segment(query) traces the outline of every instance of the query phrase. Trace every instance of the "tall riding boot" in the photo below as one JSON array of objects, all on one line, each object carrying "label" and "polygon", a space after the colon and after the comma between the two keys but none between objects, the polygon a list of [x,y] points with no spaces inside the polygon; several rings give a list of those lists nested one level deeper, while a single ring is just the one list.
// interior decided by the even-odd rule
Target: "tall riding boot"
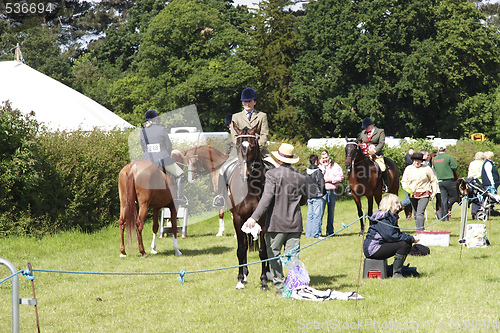
[{"label": "tall riding boot", "polygon": [[402,274],[402,270],[404,262],[406,258],[406,255],[403,255],[396,253],[393,265],[393,278],[404,278],[404,276]]},{"label": "tall riding boot", "polygon": [[382,172],[383,184],[383,192],[388,192],[388,184],[389,186],[388,178],[388,174],[387,170],[386,170]]},{"label": "tall riding boot", "polygon": [[183,173],[182,175],[178,177],[175,179],[176,183],[177,191],[177,195],[175,199],[174,200],[176,204],[181,205],[185,205],[187,204],[187,200],[186,199],[183,195],[184,181],[185,177]]},{"label": "tall riding boot", "polygon": [[221,208],[225,208],[225,204],[224,195],[226,186],[225,178],[223,174],[219,174],[218,187],[218,193],[215,197],[213,201],[213,207]]}]

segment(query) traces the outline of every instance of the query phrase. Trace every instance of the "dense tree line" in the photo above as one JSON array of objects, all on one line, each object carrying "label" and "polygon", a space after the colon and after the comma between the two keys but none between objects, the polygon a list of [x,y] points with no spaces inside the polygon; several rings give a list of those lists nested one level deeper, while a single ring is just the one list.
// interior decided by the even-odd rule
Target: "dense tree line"
[{"label": "dense tree line", "polygon": [[[134,124],[140,124],[145,110],[154,107],[163,112],[196,103],[202,124],[207,131],[222,130],[224,115],[240,111],[239,92],[250,85],[259,92],[259,109],[268,113],[273,136],[304,141],[312,137],[352,136],[358,133],[361,119],[369,115],[389,135],[419,137],[433,135],[445,138],[461,138],[480,131],[493,141],[500,142],[500,135],[496,130],[500,121],[500,74],[498,6],[463,0],[319,0],[310,2],[303,11],[291,11],[286,0],[263,0],[255,11],[243,6],[236,7],[228,0],[174,0],[170,2],[155,0],[104,0],[97,3],[73,0],[57,1],[53,11],[41,13],[5,13],[5,2],[0,3],[0,60],[10,60],[12,47],[19,43],[28,65],[82,92]],[[47,3],[38,0],[29,3]]]}]

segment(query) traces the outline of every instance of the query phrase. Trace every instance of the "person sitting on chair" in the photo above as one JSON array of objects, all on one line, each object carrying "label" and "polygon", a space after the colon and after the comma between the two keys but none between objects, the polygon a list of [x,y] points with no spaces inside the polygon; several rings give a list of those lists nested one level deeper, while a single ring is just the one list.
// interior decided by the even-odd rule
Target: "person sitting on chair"
[{"label": "person sitting on chair", "polygon": [[173,147],[166,128],[157,124],[158,112],[154,109],[149,109],[145,115],[145,123],[141,131],[140,136],[141,147],[144,153],[141,159],[150,161],[157,165],[163,172],[173,175],[177,188],[177,194],[174,200],[178,205],[185,205],[187,202],[183,195],[184,172],[174,161],[171,157],[171,154]]},{"label": "person sitting on chair", "polygon": [[382,172],[383,184],[383,192],[388,192],[388,181],[386,167],[383,154],[383,148],[385,144],[385,133],[384,129],[377,128],[371,118],[367,117],[362,120],[362,126],[363,131],[358,135],[357,142],[361,147],[366,156],[370,156],[379,166]]},{"label": "person sitting on chair", "polygon": [[367,258],[380,260],[387,259],[394,256],[393,273],[393,278],[403,278],[402,271],[403,265],[406,258],[411,249],[412,243],[420,242],[418,236],[411,236],[401,232],[398,225],[399,213],[402,209],[398,196],[394,194],[386,194],[380,202],[379,209],[370,217],[370,224],[363,247],[364,254]]}]

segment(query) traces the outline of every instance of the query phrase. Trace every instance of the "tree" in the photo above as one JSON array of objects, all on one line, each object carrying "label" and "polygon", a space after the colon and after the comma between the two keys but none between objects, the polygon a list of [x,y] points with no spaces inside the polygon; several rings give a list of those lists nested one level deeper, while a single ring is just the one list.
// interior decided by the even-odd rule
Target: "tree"
[{"label": "tree", "polygon": [[[250,42],[247,36],[231,23],[235,19],[234,11],[242,10],[234,8],[224,1],[174,0],[167,6],[152,20],[148,29],[143,36],[138,56],[138,73],[123,79],[142,82],[135,89],[149,92],[142,100],[129,103],[122,101],[122,105],[135,105],[133,110],[118,110],[123,113],[135,113],[138,121],[142,121],[144,111],[151,107],[163,112],[196,103],[204,130],[217,130],[221,128],[225,114],[230,110],[238,110],[242,107],[239,98],[239,93],[249,82],[254,81],[258,73],[256,68],[250,65],[246,58],[246,50]],[[232,14],[226,17],[227,12]],[[123,82],[117,82],[118,86]]]},{"label": "tree", "polygon": [[482,93],[489,94],[499,83],[498,37],[480,22],[484,17],[471,3],[457,0],[437,1],[357,1],[331,0],[310,3],[301,28],[301,44],[304,53],[294,68],[294,95],[297,101],[299,117],[308,124],[305,129],[311,137],[319,131],[322,136],[341,136],[358,134],[361,118],[371,116],[379,126],[385,128],[388,135],[421,137],[430,134],[446,137],[462,137],[459,125],[463,119],[457,115],[457,107],[469,97]]},{"label": "tree", "polygon": [[296,44],[298,40],[298,26],[299,20],[295,13],[287,8],[292,2],[285,0],[262,0],[255,15],[249,22],[248,33],[254,41],[255,50],[251,59],[253,65],[259,68],[259,83],[257,88],[259,93],[259,109],[268,113],[273,133],[280,136],[287,136],[294,128],[295,120],[293,115],[290,111],[290,87],[292,79],[292,67],[298,55]]}]

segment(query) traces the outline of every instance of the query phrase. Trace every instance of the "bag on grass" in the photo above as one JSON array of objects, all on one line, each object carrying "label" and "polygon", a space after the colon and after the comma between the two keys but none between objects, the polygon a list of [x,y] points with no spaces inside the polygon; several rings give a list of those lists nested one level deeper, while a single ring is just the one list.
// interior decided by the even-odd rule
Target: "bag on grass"
[{"label": "bag on grass", "polygon": [[297,258],[293,257],[287,264],[289,268],[288,276],[283,289],[282,294],[282,298],[291,298],[292,292],[296,288],[300,286],[309,286],[310,278],[308,273],[303,263]]},{"label": "bag on grass", "polygon": [[414,244],[411,249],[409,254],[413,256],[422,256],[429,255],[430,253],[430,248],[424,245],[420,244]]}]

